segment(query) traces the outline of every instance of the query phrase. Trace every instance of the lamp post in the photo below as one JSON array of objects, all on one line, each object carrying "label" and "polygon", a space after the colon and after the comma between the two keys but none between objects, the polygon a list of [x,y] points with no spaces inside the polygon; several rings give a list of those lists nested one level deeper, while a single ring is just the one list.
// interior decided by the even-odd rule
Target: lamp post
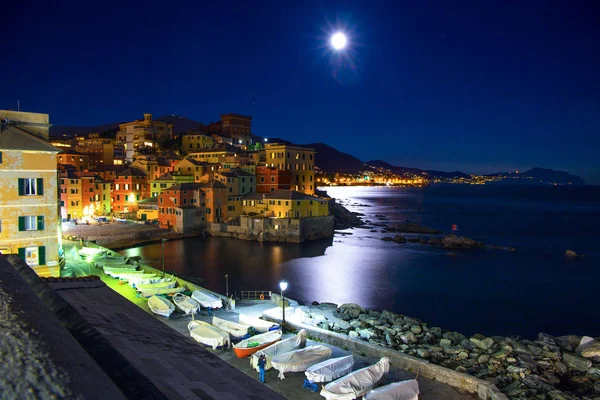
[{"label": "lamp post", "polygon": [[227,274],[223,277],[225,277],[226,283],[226,296],[229,297],[228,294],[228,274]]},{"label": "lamp post", "polygon": [[162,261],[162,276],[164,279],[165,275],[165,265],[164,252],[164,248],[165,242],[168,240],[163,238],[162,241],[161,255]]},{"label": "lamp post", "polygon": [[284,280],[282,280],[279,284],[281,291],[282,311],[282,333],[284,332],[285,324],[285,301],[284,292],[287,288],[288,287],[288,283]]}]

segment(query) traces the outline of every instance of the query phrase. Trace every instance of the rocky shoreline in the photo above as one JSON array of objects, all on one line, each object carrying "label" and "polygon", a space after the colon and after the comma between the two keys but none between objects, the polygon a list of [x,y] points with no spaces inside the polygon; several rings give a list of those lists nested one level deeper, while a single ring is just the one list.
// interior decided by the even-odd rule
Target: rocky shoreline
[{"label": "rocky shoreline", "polygon": [[431,327],[421,320],[385,310],[382,312],[364,309],[359,305],[351,303],[341,305],[313,302],[312,307],[334,312],[331,320],[317,314],[307,319],[314,318],[315,325],[323,329],[336,332],[427,360],[433,363],[486,380],[494,384],[512,400],[530,399],[541,400],[600,400],[600,338],[572,335],[555,337],[541,332],[536,340],[529,340],[518,337],[508,337],[498,336],[488,337],[478,334],[469,337],[457,332],[445,331],[438,327]]}]

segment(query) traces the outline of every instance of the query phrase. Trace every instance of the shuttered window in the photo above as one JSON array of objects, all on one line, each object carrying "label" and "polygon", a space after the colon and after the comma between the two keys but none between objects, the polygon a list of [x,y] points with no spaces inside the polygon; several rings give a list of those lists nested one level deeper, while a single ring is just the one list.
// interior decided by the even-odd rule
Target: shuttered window
[{"label": "shuttered window", "polygon": [[18,221],[19,231],[25,231],[44,230],[44,216],[19,216]]},{"label": "shuttered window", "polygon": [[31,196],[35,195],[39,196],[43,195],[43,178],[18,178],[18,188],[20,196]]}]

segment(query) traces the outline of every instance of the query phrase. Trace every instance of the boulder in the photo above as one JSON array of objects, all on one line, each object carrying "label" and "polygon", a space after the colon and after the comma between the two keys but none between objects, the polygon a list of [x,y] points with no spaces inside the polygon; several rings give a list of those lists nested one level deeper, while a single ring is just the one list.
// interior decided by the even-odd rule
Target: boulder
[{"label": "boulder", "polygon": [[445,236],[442,241],[444,248],[457,249],[465,249],[480,248],[484,247],[484,244],[469,238],[461,236]]},{"label": "boulder", "polygon": [[482,349],[482,350],[487,351],[494,343],[493,339],[486,337],[482,339],[478,339],[475,337],[473,337],[469,339],[476,347]]},{"label": "boulder", "polygon": [[547,399],[550,400],[580,400],[577,396],[557,390],[554,390],[547,393]]},{"label": "boulder", "polygon": [[442,245],[442,240],[439,238],[433,237],[435,238],[430,238],[428,241],[428,245],[434,246],[438,246]]},{"label": "boulder", "polygon": [[377,335],[376,334],[374,331],[367,329],[363,329],[357,331],[360,337],[360,338],[368,340]]},{"label": "boulder", "polygon": [[439,344],[444,347],[445,346],[450,346],[452,344],[451,340],[443,338],[444,339],[440,339]]},{"label": "boulder", "polygon": [[481,364],[484,364],[488,362],[490,358],[491,357],[487,354],[482,354],[477,358],[477,362]]},{"label": "boulder", "polygon": [[438,338],[442,336],[442,331],[440,327],[432,327],[429,330],[435,337],[439,337]]},{"label": "boulder", "polygon": [[407,242],[407,238],[401,235],[395,235],[392,240],[397,243],[401,243],[402,244]]},{"label": "boulder", "polygon": [[500,350],[493,354],[492,355],[493,358],[498,359],[503,359],[507,357],[508,355],[512,353],[512,347],[508,345],[503,345]]},{"label": "boulder", "polygon": [[443,334],[442,337],[451,341],[453,345],[456,345],[462,342],[462,341],[467,338],[463,335],[457,332],[447,332]]},{"label": "boulder", "polygon": [[400,339],[405,343],[407,344],[412,343],[416,343],[417,341],[417,339],[413,332],[408,331],[410,332],[404,332],[400,335]]},{"label": "boulder", "polygon": [[352,325],[347,322],[342,320],[339,320],[334,323],[333,328],[334,331],[349,331],[351,328],[352,330]]},{"label": "boulder", "polygon": [[385,242],[389,242],[393,241],[393,238],[391,237],[383,237],[381,240]]},{"label": "boulder", "polygon": [[578,347],[581,341],[581,337],[574,335],[565,335],[563,336],[555,337],[555,341],[559,346],[562,350],[573,351]]},{"label": "boulder", "polygon": [[463,360],[467,359],[469,356],[468,352],[464,351],[462,351],[458,353],[458,357]]},{"label": "boulder", "polygon": [[413,325],[410,327],[410,331],[415,334],[420,334],[422,332],[422,328],[418,325]]},{"label": "boulder", "polygon": [[576,352],[586,358],[600,357],[600,341],[594,339],[590,337],[584,336],[581,340],[580,345],[576,348]]},{"label": "boulder", "polygon": [[461,352],[463,352],[463,350],[461,347],[455,346],[445,346],[444,349],[444,353],[449,354],[458,354]]},{"label": "boulder", "polygon": [[347,304],[342,304],[339,308],[339,312],[343,315],[344,315],[348,316],[352,318],[357,318],[362,312],[363,314],[363,310],[358,304],[352,303],[345,303]]},{"label": "boulder", "polygon": [[359,333],[356,331],[350,331],[348,334],[349,337],[352,338],[357,338],[359,337]]},{"label": "boulder", "polygon": [[566,250],[564,254],[567,257],[577,257],[578,255],[577,253],[571,250]]},{"label": "boulder", "polygon": [[586,375],[589,378],[594,381],[600,381],[600,368],[596,367],[592,367],[587,370]]},{"label": "boulder", "polygon": [[562,359],[564,363],[569,369],[578,371],[582,372],[586,372],[592,365],[592,361],[565,352]]},{"label": "boulder", "polygon": [[379,317],[380,320],[383,321],[392,323],[395,319],[397,316],[397,315],[387,310],[383,310],[380,316]]}]

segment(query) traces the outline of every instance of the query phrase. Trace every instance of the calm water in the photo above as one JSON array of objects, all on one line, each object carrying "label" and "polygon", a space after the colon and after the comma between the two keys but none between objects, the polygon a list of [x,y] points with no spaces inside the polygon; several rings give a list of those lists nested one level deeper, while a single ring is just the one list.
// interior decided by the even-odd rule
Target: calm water
[{"label": "calm water", "polygon": [[[416,244],[385,243],[380,240],[385,234],[364,229],[350,229],[351,235],[336,234],[333,239],[296,245],[249,242],[222,238],[190,239],[165,243],[166,269],[204,279],[206,287],[225,293],[225,274],[229,274],[229,293],[245,290],[277,290],[278,282],[285,278],[289,283],[288,296],[303,301],[356,302],[367,308],[386,309],[423,319],[431,324],[469,334],[473,333],[532,336],[542,331],[558,335],[570,333],[600,336],[597,289],[600,275],[600,187],[562,188],[487,187],[450,185],[421,188],[363,188],[349,187],[327,188],[330,195],[348,204],[348,208],[365,214],[365,218],[375,221],[374,214],[385,214],[391,223],[407,219],[449,232],[452,223],[458,224],[459,233],[488,243],[517,247],[517,253],[487,250],[452,252]],[[161,249],[159,244],[126,250],[127,255],[142,255],[149,264],[160,267]],[[585,254],[585,258],[567,259],[562,255],[567,248]]]}]

